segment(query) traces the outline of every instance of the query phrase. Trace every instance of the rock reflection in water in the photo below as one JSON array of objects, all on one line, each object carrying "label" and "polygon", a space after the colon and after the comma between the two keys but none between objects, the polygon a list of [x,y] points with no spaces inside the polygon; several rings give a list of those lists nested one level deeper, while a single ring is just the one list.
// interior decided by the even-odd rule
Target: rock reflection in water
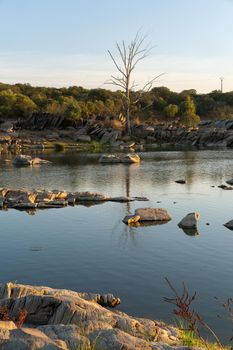
[{"label": "rock reflection in water", "polygon": [[200,234],[197,228],[180,228],[186,235],[191,236],[196,236],[200,235]]}]

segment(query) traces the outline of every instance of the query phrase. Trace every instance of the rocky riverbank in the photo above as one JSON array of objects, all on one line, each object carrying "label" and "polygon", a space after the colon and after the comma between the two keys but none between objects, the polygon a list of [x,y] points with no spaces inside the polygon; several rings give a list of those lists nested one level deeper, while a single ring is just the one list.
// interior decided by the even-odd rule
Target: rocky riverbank
[{"label": "rocky riverbank", "polygon": [[90,119],[86,120],[85,124],[76,128],[73,126],[55,122],[57,120],[54,116],[41,114],[36,118],[35,116],[21,123],[7,122],[0,125],[0,145],[6,146],[19,152],[26,150],[42,150],[50,148],[61,150],[65,148],[70,148],[78,150],[91,150],[100,149],[107,146],[122,151],[141,151],[149,144],[163,145],[168,143],[174,145],[182,145],[201,147],[215,146],[222,147],[233,147],[233,120],[203,121],[197,128],[189,128],[177,123],[165,123],[157,124],[143,122],[145,123],[132,125],[132,133],[131,137],[125,136],[122,128],[106,127],[100,120]]},{"label": "rocky riverbank", "polygon": [[[124,313],[103,306],[103,300],[120,301],[113,296],[88,293],[78,293],[73,291],[10,283],[0,284],[0,310],[7,310],[8,321],[0,321],[0,349],[5,350],[79,350],[145,350],[168,350],[172,349],[187,350],[192,348],[183,346],[178,329],[163,322],[130,316]],[[22,326],[18,327],[11,319],[17,320],[22,309],[25,315]]]}]

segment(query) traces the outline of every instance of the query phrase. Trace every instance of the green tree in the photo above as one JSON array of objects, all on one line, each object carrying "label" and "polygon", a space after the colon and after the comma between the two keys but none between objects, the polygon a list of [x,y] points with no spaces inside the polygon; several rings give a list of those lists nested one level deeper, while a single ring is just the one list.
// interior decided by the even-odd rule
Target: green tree
[{"label": "green tree", "polygon": [[184,124],[189,127],[193,126],[197,126],[200,122],[200,118],[196,113],[196,107],[193,101],[189,95],[187,95],[185,101],[181,102],[179,110],[180,112],[180,121]]},{"label": "green tree", "polygon": [[169,105],[165,107],[163,113],[164,111],[164,115],[169,118],[173,118],[177,115],[178,111],[179,110],[177,105],[173,104],[169,104]]}]

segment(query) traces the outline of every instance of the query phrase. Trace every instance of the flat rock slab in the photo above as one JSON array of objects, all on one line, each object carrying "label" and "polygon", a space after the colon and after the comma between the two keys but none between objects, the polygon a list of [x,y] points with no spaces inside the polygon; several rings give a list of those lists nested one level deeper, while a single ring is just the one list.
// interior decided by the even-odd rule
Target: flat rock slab
[{"label": "flat rock slab", "polygon": [[140,163],[141,160],[138,154],[134,153],[129,153],[127,154],[122,155],[116,154],[109,154],[103,155],[99,158],[99,162],[105,164],[109,163],[110,164],[115,164],[122,163],[127,164]]},{"label": "flat rock slab", "polygon": [[170,215],[166,209],[162,208],[140,208],[135,210],[135,215],[141,216],[139,221],[169,221],[172,219]]}]

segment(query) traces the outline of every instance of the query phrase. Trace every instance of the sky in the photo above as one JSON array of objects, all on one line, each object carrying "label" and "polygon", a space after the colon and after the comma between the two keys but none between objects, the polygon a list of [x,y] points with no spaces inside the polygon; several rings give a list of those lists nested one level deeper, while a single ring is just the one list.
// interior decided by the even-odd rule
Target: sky
[{"label": "sky", "polygon": [[28,83],[38,86],[54,86],[59,87],[76,85],[88,88],[111,88],[106,82],[115,69],[107,50],[116,53],[115,43],[124,40],[129,43],[138,31],[147,34],[147,40],[153,47],[151,55],[137,65],[134,79],[141,85],[158,74],[166,73],[155,82],[155,86],[166,86],[175,92],[193,88],[200,92],[208,92],[220,88],[220,77],[224,77],[223,86],[224,91],[233,91],[233,0],[0,0],[0,81],[8,83]]}]

